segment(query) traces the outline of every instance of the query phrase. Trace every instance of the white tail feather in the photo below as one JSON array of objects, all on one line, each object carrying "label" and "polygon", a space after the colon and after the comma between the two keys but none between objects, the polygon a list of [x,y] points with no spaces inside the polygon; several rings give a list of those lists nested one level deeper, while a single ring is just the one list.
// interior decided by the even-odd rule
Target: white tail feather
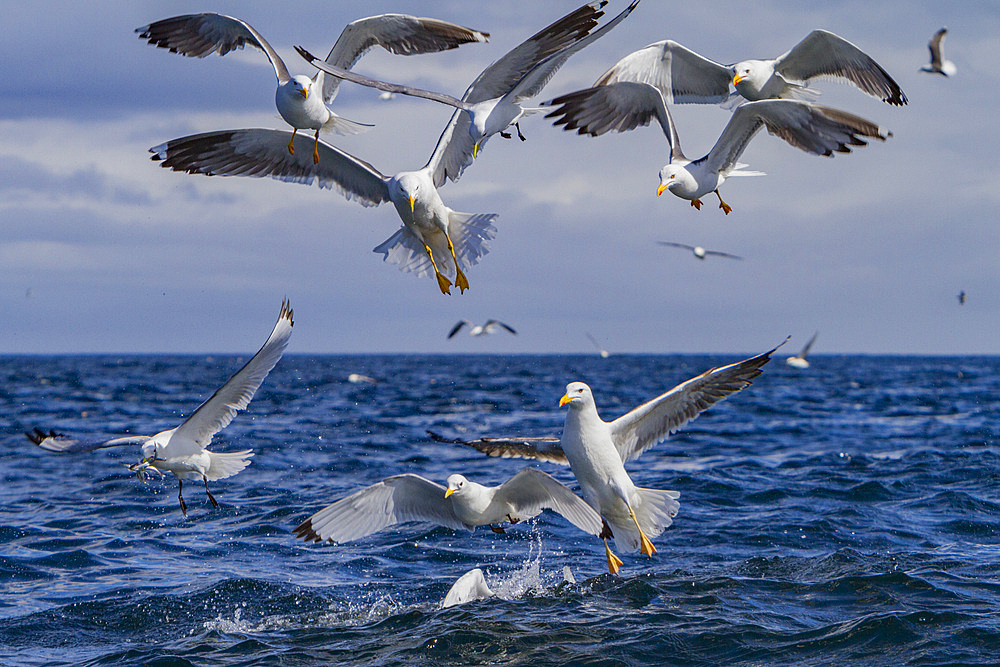
[{"label": "white tail feather", "polygon": [[240,472],[250,464],[250,458],[254,456],[253,450],[239,451],[241,452],[224,453],[208,452],[211,463],[205,475],[208,480],[216,480],[228,478]]},{"label": "white tail feather", "polygon": [[[632,508],[643,531],[649,539],[655,538],[671,525],[679,507],[678,499],[680,494],[676,491],[641,488],[637,487],[636,492],[632,497]],[[609,520],[616,544],[621,550],[629,552],[638,550],[640,546],[640,538],[634,522],[629,517],[623,519]]]},{"label": "white tail feather", "polygon": [[322,127],[323,131],[330,132],[341,135],[354,135],[366,132],[375,126],[350,120],[332,113],[330,118]]}]

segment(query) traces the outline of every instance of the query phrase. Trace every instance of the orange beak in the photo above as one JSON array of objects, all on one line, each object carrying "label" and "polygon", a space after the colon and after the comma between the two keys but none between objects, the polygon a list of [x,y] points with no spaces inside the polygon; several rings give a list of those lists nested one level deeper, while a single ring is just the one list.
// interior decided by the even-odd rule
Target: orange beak
[{"label": "orange beak", "polygon": [[734,86],[740,83],[745,77],[741,75],[737,74],[733,78],[732,82]]},{"label": "orange beak", "polygon": [[455,492],[455,489],[450,489],[446,490],[444,497],[447,498]]},{"label": "orange beak", "polygon": [[303,88],[301,91],[301,93],[304,99],[307,99],[308,97],[308,89]]},{"label": "orange beak", "polygon": [[668,184],[666,183],[661,183],[657,190],[657,196],[659,196],[668,188]]},{"label": "orange beak", "polygon": [[562,407],[573,400],[575,399],[568,394],[566,394],[560,399],[559,403],[559,407]]}]

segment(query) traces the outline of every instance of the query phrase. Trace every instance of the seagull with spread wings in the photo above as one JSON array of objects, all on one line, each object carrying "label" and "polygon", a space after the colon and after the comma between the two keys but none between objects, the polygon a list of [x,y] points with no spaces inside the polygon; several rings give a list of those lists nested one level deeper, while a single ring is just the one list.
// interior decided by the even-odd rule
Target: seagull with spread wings
[{"label": "seagull with spread wings", "polygon": [[[294,138],[298,130],[315,130],[315,140],[312,154],[314,163],[319,161],[318,143],[320,131],[331,131],[340,134],[354,134],[372,127],[340,117],[328,108],[338,93],[340,78],[326,77],[321,70],[312,78],[302,75],[291,75],[282,59],[258,31],[241,19],[214,13],[203,13],[170,17],[136,29],[139,36],[150,44],[190,57],[202,58],[212,53],[222,55],[248,45],[265,53],[273,68],[277,81],[275,101],[278,112],[293,129],[287,148],[290,153],[294,152]],[[326,58],[326,63],[348,71],[371,47],[380,46],[393,54],[408,55],[436,52],[455,48],[468,42],[487,42],[490,34],[441,20],[398,14],[385,14],[356,20],[346,26]]]},{"label": "seagull with spread wings", "polygon": [[413,521],[425,521],[451,528],[473,530],[476,526],[490,525],[494,532],[505,532],[498,524],[505,522],[514,523],[537,516],[544,509],[554,510],[584,532],[597,536],[602,530],[602,520],[589,505],[548,474],[533,468],[525,468],[501,485],[490,488],[473,482],[458,474],[449,475],[446,487],[414,474],[395,475],[354,493],[316,512],[294,529],[295,534],[306,541],[343,543],[361,538],[396,524]]},{"label": "seagull with spread wings", "polygon": [[932,37],[928,44],[930,55],[930,62],[928,66],[921,67],[920,71],[939,74],[948,77],[952,76],[957,72],[957,68],[951,61],[944,58],[943,53],[943,44],[947,31],[947,27],[941,27]]},{"label": "seagull with spread wings", "polygon": [[582,382],[569,383],[559,405],[569,407],[561,438],[484,438],[472,441],[445,438],[430,432],[435,440],[470,446],[490,456],[528,458],[569,465],[580,484],[583,497],[606,521],[600,536],[604,539],[609,572],[616,573],[623,562],[610,549],[607,539],[613,537],[619,547],[632,551],[639,549],[650,557],[656,550],[649,538],[658,536],[671,524],[679,506],[679,492],[635,487],[623,464],[636,458],[648,448],[662,441],[717,402],[748,387],[777,348],[751,358],[710,370],[683,383],[610,422],[600,419],[592,390]]},{"label": "seagull with spread wings", "polygon": [[452,328],[447,337],[449,339],[456,335],[463,327],[469,326],[469,335],[477,337],[492,334],[496,332],[501,328],[516,336],[517,331],[505,323],[495,319],[490,319],[481,325],[475,325],[471,322],[465,319],[461,320]]},{"label": "seagull with spread wings", "polygon": [[818,332],[817,330],[797,355],[786,358],[786,364],[796,368],[807,368],[811,365],[806,358],[818,336]]},{"label": "seagull with spread wings", "polygon": [[89,452],[104,448],[141,445],[142,460],[129,468],[143,479],[151,470],[161,475],[173,472],[179,483],[178,497],[182,511],[186,517],[187,509],[182,493],[184,479],[203,481],[209,499],[215,508],[218,504],[208,488],[208,482],[231,477],[249,465],[253,452],[249,450],[227,453],[212,452],[206,449],[215,435],[229,424],[239,411],[246,409],[260,385],[282,356],[289,342],[293,325],[293,312],[287,300],[282,303],[278,319],[266,342],[248,362],[179,426],[150,436],[126,436],[104,441],[83,441],[51,431],[47,433],[37,428],[27,437],[44,450],[61,453]]},{"label": "seagull with spread wings", "polygon": [[577,129],[580,134],[598,136],[612,130],[622,132],[647,125],[654,119],[659,123],[669,143],[668,163],[661,169],[658,196],[668,190],[676,196],[691,201],[692,206],[700,210],[702,203],[700,197],[712,192],[718,196],[721,208],[727,215],[733,210],[721,197],[718,189],[727,178],[737,176],[759,176],[762,172],[745,170],[738,160],[753,137],[763,128],[795,147],[813,155],[832,156],[834,152],[849,153],[850,147],[868,145],[861,137],[885,140],[891,133],[871,122],[844,111],[791,99],[770,99],[745,103],[737,107],[712,150],[700,159],[690,160],[682,152],[678,135],[661,89],[649,84],[623,81],[570,93],[545,104],[562,105],[546,117],[556,117],[555,125],[564,125],[565,130]]},{"label": "seagull with spread wings", "polygon": [[[320,60],[300,47],[295,47],[305,59],[327,74],[388,92],[429,99],[455,108],[465,116],[458,122],[468,133],[474,159],[492,134],[499,134],[505,138],[512,138],[506,130],[511,126],[515,126],[519,139],[525,141],[518,123],[523,116],[543,111],[540,107],[523,106],[529,99],[537,95],[569,57],[604,34],[627,17],[641,0],[634,0],[611,21],[590,33],[609,0],[599,0],[585,5],[523,42],[482,72],[470,86],[461,99],[445,94],[373,79]],[[567,43],[554,51],[539,49],[537,44],[544,43],[543,37],[569,21],[578,22],[579,28]],[[457,179],[468,163],[458,166],[453,178]]]},{"label": "seagull with spread wings", "polygon": [[658,243],[661,245],[679,248],[691,251],[693,255],[699,260],[703,260],[708,256],[716,256],[738,260],[742,260],[742,257],[721,251],[707,250],[700,246],[693,246],[675,242],[659,241]]}]

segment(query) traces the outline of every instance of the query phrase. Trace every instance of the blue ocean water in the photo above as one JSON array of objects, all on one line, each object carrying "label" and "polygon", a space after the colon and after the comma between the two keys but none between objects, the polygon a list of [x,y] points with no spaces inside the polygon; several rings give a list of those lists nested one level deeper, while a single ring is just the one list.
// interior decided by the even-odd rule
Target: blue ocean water
[{"label": "blue ocean water", "polygon": [[[140,481],[121,466],[140,459],[135,448],[66,456],[43,452],[21,434],[36,425],[82,436],[150,433],[176,425],[241,365],[236,357],[142,356],[4,357],[0,369],[0,664],[194,664],[198,665],[301,664],[997,664],[1000,658],[1000,422],[998,357],[815,356],[806,371],[773,360],[752,386],[711,409],[682,431],[627,466],[637,485],[680,490],[681,508],[673,526],[656,540],[657,556],[625,555],[620,576],[607,575],[602,544],[550,512],[499,535],[408,524],[347,545],[313,545],[293,539],[292,528],[322,505],[392,474],[410,471],[441,482],[454,471],[484,483],[500,483],[530,462],[487,458],[468,448],[429,441],[427,428],[449,435],[558,434],[565,414],[556,405],[568,381],[584,380],[593,387],[602,416],[608,420],[710,367],[737,360],[729,356],[287,356],[272,371],[249,408],[215,439],[214,450],[255,449],[251,467],[211,488],[222,507],[214,511],[199,484],[186,484],[187,519],[179,511],[175,479]],[[455,578],[479,566],[498,597],[447,609],[439,605]],[[568,468],[536,464],[574,488]],[[376,385],[348,383],[350,372],[379,378]],[[563,582],[564,565],[570,566],[577,583]]]}]

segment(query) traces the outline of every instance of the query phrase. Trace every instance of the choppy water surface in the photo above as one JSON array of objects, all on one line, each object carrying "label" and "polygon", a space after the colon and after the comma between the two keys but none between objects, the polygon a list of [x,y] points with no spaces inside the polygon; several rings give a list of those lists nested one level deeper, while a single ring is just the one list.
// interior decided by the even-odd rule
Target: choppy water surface
[{"label": "choppy water surface", "polygon": [[[503,481],[528,462],[485,458],[470,449],[428,441],[426,428],[453,435],[559,434],[564,414],[555,406],[569,380],[590,382],[606,420],[731,357],[683,356],[552,356],[287,356],[274,369],[249,409],[217,437],[213,450],[255,449],[251,467],[212,488],[222,507],[214,511],[198,484],[187,484],[188,519],[178,510],[176,480],[140,482],[120,465],[139,460],[137,450],[107,450],[75,456],[41,452],[21,434],[35,425],[86,436],[155,432],[176,425],[240,366],[233,357],[6,357],[0,361],[0,664],[640,664],[996,664],[1000,645],[1000,448],[997,443],[999,358],[814,357],[812,368],[800,372],[775,359],[753,386],[705,413],[682,432],[628,465],[636,484],[681,491],[681,510],[674,525],[657,539],[657,556],[626,555],[620,577],[606,574],[602,544],[551,513],[497,536],[485,528],[469,534],[413,523],[344,546],[306,545],[290,534],[302,518],[344,494],[398,472],[414,472],[439,481],[455,471],[487,484]],[[439,604],[455,578],[479,566],[499,597],[445,610]],[[352,371],[384,380],[375,386],[347,383]],[[538,464],[574,487],[569,469]],[[578,583],[563,582],[562,566],[570,565]]]}]

